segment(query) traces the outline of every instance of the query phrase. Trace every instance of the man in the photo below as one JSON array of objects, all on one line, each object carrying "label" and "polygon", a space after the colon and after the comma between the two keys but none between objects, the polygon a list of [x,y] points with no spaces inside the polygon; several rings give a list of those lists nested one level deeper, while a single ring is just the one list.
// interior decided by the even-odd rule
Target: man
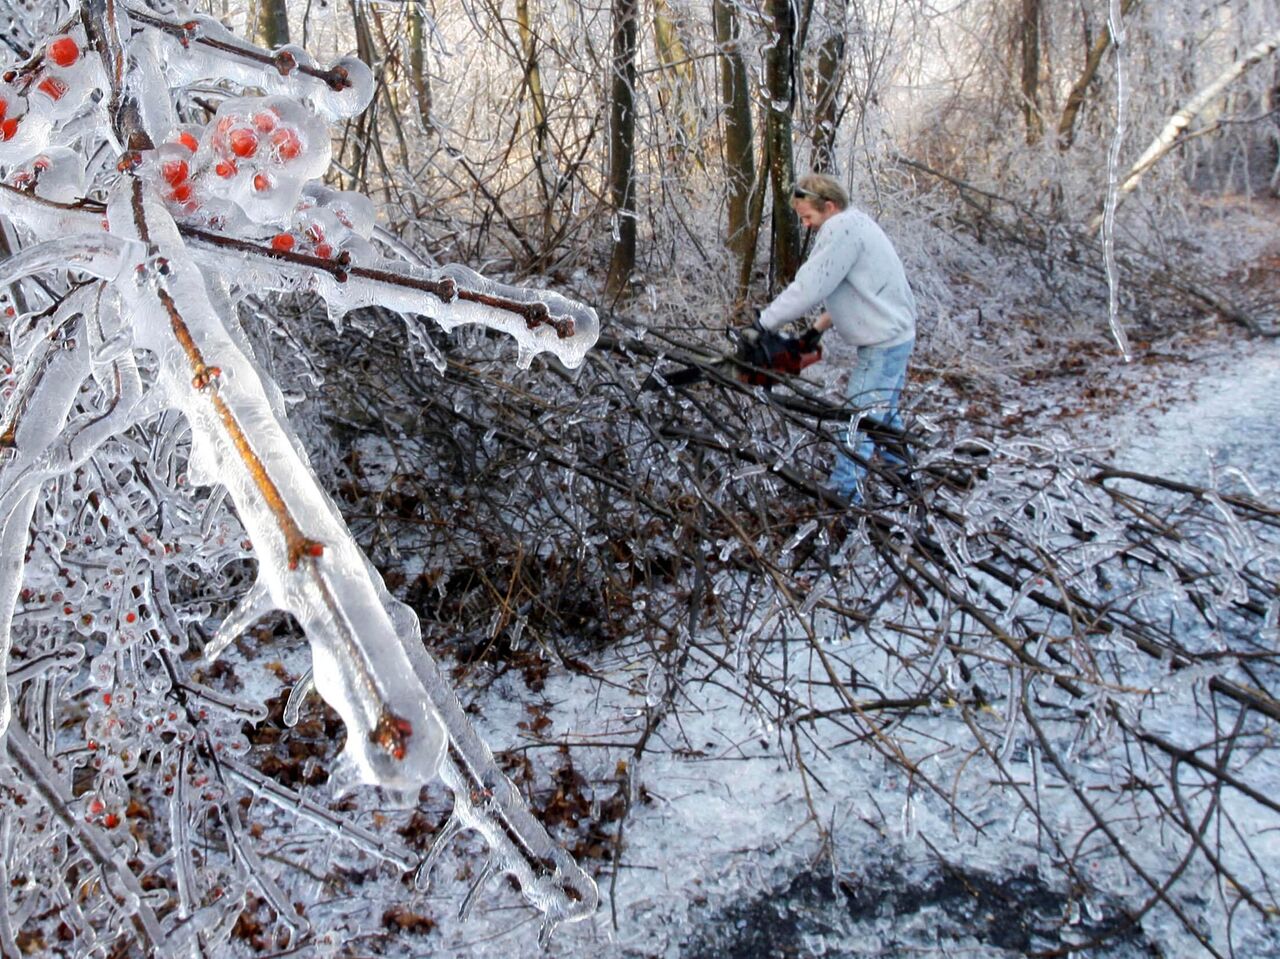
[{"label": "man", "polygon": [[[898,403],[915,337],[916,307],[901,261],[887,236],[869,216],[849,206],[848,195],[835,178],[822,174],[801,176],[794,187],[792,205],[804,226],[818,231],[814,247],[793,281],[760,315],[756,323],[765,330],[775,330],[822,305],[825,310],[814,324],[814,330],[833,328],[858,352],[846,387],[849,401],[860,413],[901,430]],[[831,492],[855,505],[862,503],[862,487],[866,470],[843,451],[850,445],[846,429],[829,482]],[[855,450],[860,458],[868,461],[876,449],[871,439],[862,433]],[[886,460],[902,461],[888,450],[881,450]]]}]

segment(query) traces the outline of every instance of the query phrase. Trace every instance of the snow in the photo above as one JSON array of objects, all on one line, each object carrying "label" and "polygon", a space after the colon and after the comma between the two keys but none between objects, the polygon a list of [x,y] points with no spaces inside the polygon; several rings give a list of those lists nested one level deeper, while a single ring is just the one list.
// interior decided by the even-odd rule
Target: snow
[{"label": "snow", "polygon": [[1201,482],[1236,471],[1247,476],[1249,485],[1261,485],[1274,498],[1280,488],[1280,457],[1276,456],[1280,415],[1280,344],[1270,340],[1251,341],[1237,356],[1217,361],[1220,368],[1208,382],[1192,383],[1187,386],[1201,395],[1181,400],[1154,424],[1134,417],[1122,418],[1115,444],[1117,465],[1192,482]]},{"label": "snow", "polygon": [[[685,685],[639,768],[628,769],[632,782],[643,785],[629,815],[618,876],[601,875],[602,907],[590,921],[558,931],[545,955],[622,957],[734,954],[760,917],[747,911],[748,903],[772,901],[785,919],[797,875],[870,885],[885,869],[897,885],[928,882],[939,858],[1009,883],[1042,863],[1033,824],[1003,793],[960,774],[953,786],[974,791],[966,810],[985,821],[981,833],[968,829],[867,743],[810,742],[806,728],[779,729],[722,683]],[[1201,482],[1246,466],[1265,494],[1274,497],[1280,472],[1273,431],[1280,403],[1280,344],[1251,341],[1234,355],[1200,357],[1186,372],[1167,374],[1160,397],[1093,422],[1119,450],[1118,467]],[[874,922],[851,913],[839,896],[824,906],[798,905],[807,918],[791,942],[801,955],[1013,956],[1021,952],[962,934],[943,900],[914,912],[899,903]],[[635,717],[655,707],[653,675],[636,662],[607,656],[592,663],[597,679],[555,675],[539,695],[556,706],[546,741],[576,744],[595,761],[584,773],[592,783],[610,782],[616,764],[632,759],[623,747],[588,749],[590,743],[635,736]],[[499,901],[481,905],[462,927],[443,922],[432,945],[472,956],[539,955],[525,927]],[[528,694],[515,683],[502,683],[475,702],[494,748],[537,746],[542,737],[512,736]],[[1205,674],[1189,670],[1158,691],[1146,725],[1173,738],[1195,737],[1196,719],[1184,708]],[[1237,827],[1249,835],[1262,862],[1280,862],[1275,817],[1238,795],[1223,799]],[[754,639],[752,653],[771,665],[768,673],[807,676],[814,652],[779,631]],[[1097,954],[1112,956],[1145,956],[1149,940],[1172,954],[1193,954],[1200,947],[1164,919]],[[1061,939],[1038,939],[1040,949],[1087,939],[1091,923],[1116,915],[1114,902],[1058,903]],[[892,681],[880,672],[864,635],[823,641],[824,653],[849,660],[873,683]],[[1125,829],[1124,842],[1134,856],[1156,869],[1167,852],[1164,834],[1146,834],[1138,823]],[[912,740],[935,742],[942,753],[952,734],[955,712],[941,706],[913,725]],[[1254,956],[1276,954],[1273,934],[1241,922],[1236,945]],[[1280,765],[1273,756],[1259,755],[1251,779],[1280,790]],[[1083,750],[1073,762],[1095,769],[1099,785],[1110,781],[1104,751]],[[1025,744],[1014,738],[1004,748],[1011,769],[1027,769]],[[1049,819],[1072,833],[1077,813],[1065,803]],[[812,688],[805,695],[820,709],[824,694]],[[1102,859],[1094,864],[1099,880],[1113,865]],[[982,930],[984,916],[970,915],[969,929]],[[394,955],[415,955],[410,946]]]}]

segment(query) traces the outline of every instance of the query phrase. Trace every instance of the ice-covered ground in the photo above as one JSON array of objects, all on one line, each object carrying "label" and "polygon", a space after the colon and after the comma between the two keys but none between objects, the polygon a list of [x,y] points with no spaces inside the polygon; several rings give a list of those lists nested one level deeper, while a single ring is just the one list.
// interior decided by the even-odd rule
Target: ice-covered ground
[{"label": "ice-covered ground", "polygon": [[[573,772],[592,813],[619,802],[624,781],[633,785],[616,876],[599,852],[583,863],[597,872],[602,904],[592,919],[559,928],[545,951],[538,945],[538,917],[505,882],[488,882],[464,920],[455,915],[485,856],[474,836],[451,843],[425,899],[414,893],[393,870],[352,854],[341,842],[310,847],[303,861],[330,865],[324,881],[297,873],[295,893],[317,931],[331,929],[331,946],[305,945],[303,954],[416,956],[703,959],[707,957],[1011,957],[1086,940],[1118,915],[1116,901],[1071,900],[1038,849],[1037,825],[1001,788],[958,774],[947,784],[970,792],[964,810],[982,822],[978,832],[957,822],[945,800],[918,787],[867,743],[848,742],[822,724],[780,729],[749,707],[722,664],[713,667],[696,648],[683,673],[687,681],[635,767],[632,751],[642,715],[662,700],[662,676],[652,659],[607,650],[588,663],[594,675],[554,672],[534,694],[515,670],[458,690],[479,732],[494,749],[534,757],[540,795],[554,789],[545,770],[566,768],[558,744],[572,743]],[[1119,409],[1085,432],[1127,469],[1204,483],[1215,470],[1243,469],[1262,489],[1280,490],[1280,461],[1272,427],[1280,417],[1280,345],[1256,342],[1198,361],[1164,384],[1159,399]],[[811,644],[781,632],[751,648],[772,675],[790,675],[815,709],[838,704],[820,685],[808,685],[815,654]],[[1116,959],[1150,955],[1153,942],[1168,955],[1205,955],[1165,916],[1088,955]],[[889,667],[864,637],[830,633],[821,651],[867,676]],[[945,709],[917,713],[906,736],[927,753],[931,738],[942,753],[960,721]],[[1168,856],[1167,836],[1145,834],[1137,823],[1124,840],[1153,863]],[[1280,866],[1280,825],[1261,817],[1252,848]],[[1239,955],[1279,956],[1276,937],[1263,931],[1238,936]],[[1280,760],[1264,754],[1253,768],[1253,784],[1280,795]],[[429,916],[430,928],[399,928],[385,917],[403,903],[406,917]],[[1182,882],[1191,902],[1217,894],[1203,875]],[[1242,823],[1255,823],[1250,805],[1228,798]],[[358,801],[376,818],[377,795],[366,792]],[[1035,775],[1015,749],[1010,767]],[[358,877],[348,890],[333,884],[333,875]],[[1143,369],[1117,368],[1113,375],[1144,377]],[[545,719],[532,726],[531,706]],[[295,670],[306,667],[300,648]]]},{"label": "ice-covered ground", "polygon": [[[1074,902],[1039,881],[1034,824],[996,791],[970,809],[988,814],[981,836],[957,826],[945,804],[917,789],[870,747],[771,727],[722,684],[690,682],[656,735],[632,781],[641,783],[627,821],[618,875],[601,874],[602,907],[592,920],[559,929],[545,954],[554,957],[853,956],[1012,956],[1084,940],[1115,912],[1108,903]],[[1260,488],[1280,489],[1280,465],[1274,429],[1280,418],[1280,346],[1262,341],[1231,357],[1217,359],[1167,387],[1171,397],[1156,405],[1117,411],[1100,430],[1118,466],[1203,483],[1216,471],[1243,469]],[[609,781],[634,736],[635,716],[654,696],[654,678],[630,662],[606,659],[593,663],[597,680],[565,675],[549,681],[542,695],[555,724],[537,739],[517,732],[529,694],[518,684],[492,686],[478,704],[480,729],[494,748],[552,749],[556,741],[599,743],[593,768],[579,769],[591,783]],[[534,923],[511,897],[489,895],[463,924],[444,920],[432,935],[432,955],[539,956]],[[1146,956],[1152,940],[1163,949],[1187,948],[1187,938],[1169,925],[1131,933],[1091,956]],[[780,636],[765,654],[777,666],[787,657],[796,676],[807,674],[813,654],[806,644]],[[859,637],[832,637],[826,651],[874,670],[860,659]],[[1272,955],[1276,939],[1262,935],[1237,942],[1252,956]],[[946,738],[949,719],[941,716],[935,726],[920,725],[917,736]],[[1261,840],[1257,848],[1280,864],[1277,840]],[[1269,778],[1274,792],[1280,791],[1280,768],[1271,758]],[[1165,856],[1156,837],[1149,837],[1148,855]],[[1131,840],[1139,850],[1146,841],[1136,826]],[[422,955],[406,941],[402,955]],[[939,863],[963,867],[962,876]]]},{"label": "ice-covered ground", "polygon": [[1195,396],[1183,399],[1158,418],[1120,415],[1112,427],[1116,437],[1114,459],[1119,465],[1203,484],[1218,469],[1241,469],[1255,482],[1272,490],[1280,489],[1280,380],[1280,346],[1273,341],[1257,340],[1248,342],[1248,351],[1218,360],[1211,379],[1194,384]]}]

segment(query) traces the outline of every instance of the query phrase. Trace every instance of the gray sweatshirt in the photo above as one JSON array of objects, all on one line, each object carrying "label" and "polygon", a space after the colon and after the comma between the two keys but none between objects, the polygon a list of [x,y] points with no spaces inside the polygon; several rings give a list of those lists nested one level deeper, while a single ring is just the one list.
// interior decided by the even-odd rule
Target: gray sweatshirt
[{"label": "gray sweatshirt", "polygon": [[916,306],[901,262],[887,236],[870,217],[851,207],[831,217],[819,229],[814,247],[794,279],[760,315],[760,325],[772,331],[822,305],[832,315],[834,329],[852,346],[893,346],[912,340],[915,336]]}]

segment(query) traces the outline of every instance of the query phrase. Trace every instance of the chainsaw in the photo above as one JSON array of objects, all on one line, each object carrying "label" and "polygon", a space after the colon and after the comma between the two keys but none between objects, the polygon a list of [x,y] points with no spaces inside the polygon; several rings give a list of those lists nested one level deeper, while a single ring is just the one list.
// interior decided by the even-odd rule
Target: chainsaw
[{"label": "chainsaw", "polygon": [[670,373],[652,374],[645,381],[644,388],[650,390],[670,386],[684,386],[703,380],[712,368],[734,369],[738,380],[748,385],[762,386],[769,391],[779,381],[778,374],[793,376],[822,358],[821,331],[811,329],[799,336],[791,336],[762,329],[754,325],[744,330],[730,330],[728,334],[735,347],[733,355],[709,366],[693,365]]}]

